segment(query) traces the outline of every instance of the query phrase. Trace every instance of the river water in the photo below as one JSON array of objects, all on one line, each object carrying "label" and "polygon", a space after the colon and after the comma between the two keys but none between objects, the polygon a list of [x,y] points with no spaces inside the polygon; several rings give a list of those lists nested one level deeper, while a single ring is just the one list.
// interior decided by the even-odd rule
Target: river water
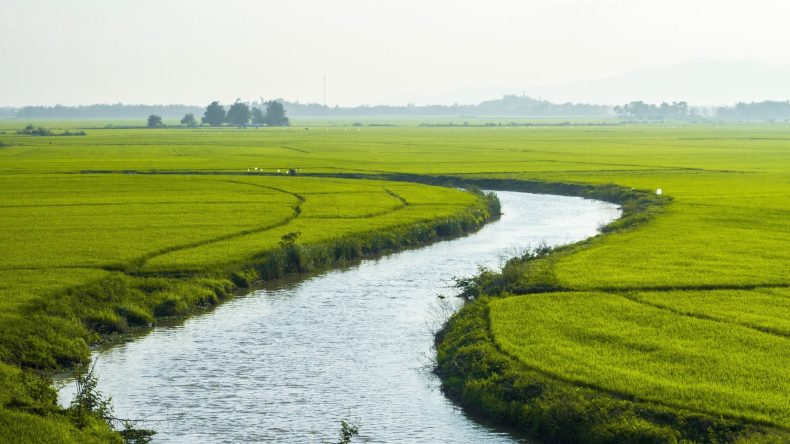
[{"label": "river water", "polygon": [[[161,326],[131,342],[94,352],[100,392],[112,395],[116,416],[146,420],[142,425],[158,430],[154,442],[327,442],[336,440],[341,419],[358,420],[360,433],[353,442],[428,442],[437,443],[520,442],[519,438],[469,418],[440,392],[438,379],[431,373],[432,332],[461,301],[453,297],[452,276],[472,276],[480,265],[497,269],[505,258],[543,242],[553,245],[575,242],[596,234],[598,227],[621,215],[617,205],[580,198],[498,191],[504,216],[472,235],[363,262],[347,269],[331,271],[293,283],[280,283],[231,300],[213,310],[172,326]],[[61,389],[61,403],[68,403],[74,392],[72,383]]]}]

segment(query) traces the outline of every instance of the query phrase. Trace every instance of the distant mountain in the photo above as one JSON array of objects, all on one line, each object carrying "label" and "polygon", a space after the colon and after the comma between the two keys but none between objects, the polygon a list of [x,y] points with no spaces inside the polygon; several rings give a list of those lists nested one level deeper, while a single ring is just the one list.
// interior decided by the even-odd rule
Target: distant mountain
[{"label": "distant mountain", "polygon": [[697,105],[731,105],[737,102],[755,102],[767,100],[790,100],[790,65],[777,66],[752,60],[727,61],[708,59],[694,59],[676,65],[643,67],[615,77],[593,80],[564,83],[554,85],[523,88],[528,94],[554,101],[566,101],[608,104],[621,104],[639,100],[651,103],[683,101]]},{"label": "distant mountain", "polygon": [[363,117],[372,116],[437,117],[459,118],[470,117],[551,117],[561,118],[582,117],[605,117],[613,115],[611,107],[594,105],[567,103],[558,104],[525,96],[505,95],[498,99],[485,101],[472,105],[430,105],[416,106],[412,105],[402,106],[381,105],[373,106],[343,107],[331,107],[315,104],[305,104],[286,102],[284,104],[291,117]]},{"label": "distant mountain", "polygon": [[523,91],[518,88],[511,86],[503,86],[482,86],[461,88],[440,92],[428,94],[403,94],[391,97],[384,101],[384,103],[397,104],[405,104],[410,103],[418,106],[433,105],[437,105],[450,106],[459,104],[464,105],[477,104],[495,97],[501,97]]},{"label": "distant mountain", "polygon": [[612,77],[545,85],[493,85],[461,88],[443,92],[421,95],[403,95],[390,98],[390,103],[441,104],[445,105],[478,103],[493,97],[500,97],[507,94],[520,93],[558,103],[588,103],[608,105],[620,105],[634,101],[653,103],[684,101],[697,106],[713,106],[732,105],[738,102],[758,102],[766,100],[790,101],[790,65],[774,65],[752,60],[729,61],[712,59],[693,59],[678,64],[643,67]]}]

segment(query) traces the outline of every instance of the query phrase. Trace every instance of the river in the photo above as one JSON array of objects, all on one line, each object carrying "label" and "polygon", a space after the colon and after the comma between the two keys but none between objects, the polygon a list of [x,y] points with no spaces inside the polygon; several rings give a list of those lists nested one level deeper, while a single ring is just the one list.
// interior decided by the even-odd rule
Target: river
[{"label": "river", "polygon": [[[620,216],[620,209],[613,204],[581,198],[497,191],[502,204],[502,218],[465,237],[366,261],[347,269],[331,271],[294,282],[280,282],[227,301],[215,309],[170,326],[159,326],[133,341],[93,352],[101,391],[112,396],[116,416],[146,420],[141,425],[158,430],[154,442],[316,442],[336,440],[341,418],[359,421],[360,434],[353,442],[404,442],[501,443],[522,441],[506,431],[483,425],[470,418],[440,392],[438,379],[431,373],[432,332],[461,301],[453,296],[452,277],[474,275],[480,266],[498,268],[505,258],[544,242],[552,246],[578,241],[596,234],[598,227]],[[61,388],[61,402],[66,404],[73,394],[73,383]]]}]

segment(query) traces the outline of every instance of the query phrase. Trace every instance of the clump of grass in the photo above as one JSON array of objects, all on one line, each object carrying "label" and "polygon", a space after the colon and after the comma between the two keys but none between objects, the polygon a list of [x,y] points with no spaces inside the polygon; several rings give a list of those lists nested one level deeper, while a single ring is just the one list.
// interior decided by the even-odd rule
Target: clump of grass
[{"label": "clump of grass", "polygon": [[488,268],[480,268],[477,274],[470,277],[454,277],[455,285],[460,291],[460,296],[469,299],[473,299],[480,296],[487,295],[522,293],[530,293],[557,290],[557,284],[551,272],[550,261],[547,257],[554,249],[546,244],[542,244],[534,248],[527,248],[517,255],[508,259],[503,266],[502,270],[498,272]]}]

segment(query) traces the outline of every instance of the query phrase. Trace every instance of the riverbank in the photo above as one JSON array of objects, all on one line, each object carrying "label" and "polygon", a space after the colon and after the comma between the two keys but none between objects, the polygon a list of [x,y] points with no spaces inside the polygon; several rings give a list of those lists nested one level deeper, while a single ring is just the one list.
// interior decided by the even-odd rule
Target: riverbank
[{"label": "riverbank", "polygon": [[[161,442],[257,442],[271,440],[284,443],[317,442],[330,437],[341,417],[360,420],[359,442],[479,442],[509,444],[521,441],[517,435],[466,416],[439,390],[439,381],[431,371],[433,335],[459,301],[451,296],[451,276],[472,276],[480,266],[496,267],[519,246],[569,243],[597,235],[597,228],[620,215],[617,205],[573,197],[497,191],[504,215],[472,234],[311,275],[305,279],[278,281],[255,289],[251,294],[233,299],[171,327],[157,327],[153,332],[127,343],[94,351],[100,391],[112,394],[119,415],[152,420],[145,426],[162,430],[156,439]],[[69,385],[61,399],[70,399]]]},{"label": "riverbank", "polygon": [[[57,294],[57,288],[98,280],[123,269],[140,273],[168,271],[168,263],[191,273],[215,259],[239,258],[276,245],[287,233],[304,229],[256,232],[293,217],[296,223],[327,227],[326,216],[359,218],[386,210],[391,222],[401,216],[443,210],[431,205],[405,207],[381,189],[347,195],[352,204],[336,210],[337,194],[306,195],[308,203],[301,206],[297,196],[261,186],[276,178],[254,178],[246,172],[276,173],[296,168],[299,174],[421,175],[535,183],[576,184],[572,194],[597,185],[652,195],[659,188],[673,199],[637,229],[618,231],[524,268],[521,287],[534,289],[533,271],[547,279],[546,289],[561,289],[536,298],[506,298],[507,302],[490,305],[490,326],[496,345],[520,363],[562,380],[681,410],[708,411],[723,417],[783,424],[790,422],[787,343],[790,310],[788,180],[790,126],[784,125],[624,125],[619,127],[409,128],[340,128],[259,130],[95,130],[78,139],[1,135],[0,163],[2,238],[6,263],[0,271],[3,341],[22,344],[28,360],[47,355],[50,346],[71,346],[60,338],[80,337],[81,332],[64,323],[54,324],[58,335],[48,335],[47,320],[18,311],[50,304],[42,295]],[[236,177],[114,174],[79,174],[83,171],[165,171],[237,173]],[[196,229],[210,231],[209,244],[197,245],[187,234]],[[162,199],[135,199],[142,183]],[[314,209],[331,208],[305,220],[312,199]],[[68,224],[51,225],[58,214],[68,214]],[[100,320],[118,314],[80,313]],[[127,210],[121,220],[111,219],[119,207]],[[175,251],[165,242],[180,233]],[[159,231],[174,223],[185,231]],[[150,251],[161,254],[137,265]],[[13,357],[0,349],[0,357],[7,360]],[[132,221],[146,228],[135,232]],[[306,189],[287,190],[305,196]],[[85,226],[102,228],[89,234]]]},{"label": "riverbank", "polygon": [[[132,260],[121,266],[112,264],[96,271],[97,277],[46,295],[20,307],[18,316],[6,310],[0,343],[5,364],[1,366],[0,399],[4,408],[0,409],[0,423],[5,424],[0,439],[21,442],[62,441],[69,442],[107,442],[118,439],[97,416],[88,427],[74,428],[70,411],[61,409],[55,402],[56,396],[48,381],[51,372],[85,363],[89,356],[88,345],[100,341],[115,341],[127,332],[150,328],[158,319],[187,316],[196,309],[218,304],[236,292],[261,280],[271,280],[292,274],[313,272],[408,248],[412,248],[463,235],[498,217],[498,202],[494,196],[479,194],[462,205],[421,209],[419,194],[408,194],[410,201],[390,190],[385,191],[395,203],[395,211],[379,211],[371,216],[367,214],[379,202],[370,202],[364,209],[360,220],[387,218],[376,228],[356,227],[354,219],[347,219],[347,231],[315,233],[286,222],[275,226],[285,234],[267,243],[242,247],[259,253],[248,255],[235,253],[230,261],[212,261],[197,268],[191,266],[147,268],[152,256]],[[320,214],[322,206],[303,209],[306,199],[299,193],[295,214],[304,218]],[[162,250],[158,255],[179,253],[190,248]],[[266,228],[264,233],[271,237],[276,230]],[[258,235],[254,229],[239,237]],[[205,249],[204,243],[186,246]],[[312,222],[303,222],[301,226],[311,227]],[[67,276],[69,269],[60,269]],[[321,226],[320,217],[314,224]]]},{"label": "riverbank", "polygon": [[[605,236],[557,249],[538,249],[510,259],[501,271],[482,270],[477,276],[458,281],[458,287],[467,302],[436,335],[437,371],[447,395],[472,413],[548,442],[607,443],[636,442],[666,443],[687,442],[721,443],[752,442],[775,443],[790,439],[790,433],[775,423],[745,417],[742,413],[729,415],[643,399],[626,391],[611,390],[596,384],[585,383],[527,363],[503,345],[507,333],[492,318],[495,308],[497,317],[510,320],[505,303],[518,302],[520,298],[542,299],[535,304],[551,307],[546,297],[586,297],[593,301],[602,297],[595,294],[584,294],[557,279],[554,269],[558,258],[575,254],[585,247],[607,241]],[[630,189],[583,187],[585,194],[609,199],[618,195],[624,210],[623,217],[603,228],[606,233],[629,231],[649,222],[671,202],[669,198]],[[523,329],[537,329],[532,323],[539,314],[534,310],[518,312],[515,333],[523,337]],[[593,320],[584,316],[595,316],[592,312],[580,314],[583,334],[594,335]],[[512,187],[534,187],[532,183],[520,184],[515,180],[507,183]],[[568,329],[570,319],[566,318],[553,328]],[[522,347],[539,348],[540,342],[524,341]],[[670,338],[660,337],[661,342]]]}]

